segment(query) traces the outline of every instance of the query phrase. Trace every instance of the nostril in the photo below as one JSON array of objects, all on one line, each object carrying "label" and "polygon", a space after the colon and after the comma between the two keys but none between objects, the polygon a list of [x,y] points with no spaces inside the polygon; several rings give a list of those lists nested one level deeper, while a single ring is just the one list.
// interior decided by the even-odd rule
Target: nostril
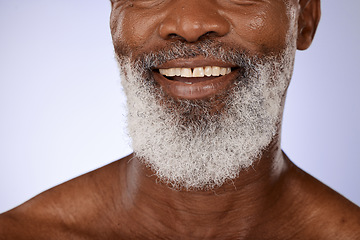
[{"label": "nostril", "polygon": [[167,36],[167,40],[178,40],[183,42],[187,40],[186,39],[179,35],[174,33],[169,34]]},{"label": "nostril", "polygon": [[220,35],[216,32],[214,31],[209,31],[200,36],[198,40],[203,40],[207,38],[216,37]]},{"label": "nostril", "polygon": [[206,36],[211,35],[218,35],[218,33],[214,31],[210,31],[206,32],[204,35],[203,33],[203,36],[206,35],[204,36],[208,35]]},{"label": "nostril", "polygon": [[176,35],[178,34],[172,33],[168,35],[168,39],[180,38],[179,37],[181,36]]}]

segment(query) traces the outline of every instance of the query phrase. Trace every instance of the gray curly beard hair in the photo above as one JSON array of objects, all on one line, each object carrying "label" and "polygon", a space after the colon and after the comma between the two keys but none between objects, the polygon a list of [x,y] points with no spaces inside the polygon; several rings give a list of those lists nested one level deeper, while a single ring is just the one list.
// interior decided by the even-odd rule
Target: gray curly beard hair
[{"label": "gray curly beard hair", "polygon": [[[178,42],[170,44],[167,48],[138,56],[134,59],[125,56],[116,51],[121,71],[122,83],[127,97],[128,113],[128,130],[130,135],[135,156],[154,171],[159,180],[176,189],[199,190],[214,189],[235,178],[240,174],[241,170],[249,167],[260,157],[262,152],[271,142],[273,138],[278,131],[279,123],[282,113],[282,103],[292,73],[295,50],[295,42],[296,36],[288,36],[286,49],[276,56],[251,56],[245,52],[208,40],[192,45]],[[151,69],[160,64],[173,59],[182,58],[191,58],[199,55],[213,58],[239,66],[240,71],[233,87],[224,93],[206,100],[185,100],[173,99],[165,93],[153,78]],[[213,107],[218,104],[223,106],[219,109]]]}]

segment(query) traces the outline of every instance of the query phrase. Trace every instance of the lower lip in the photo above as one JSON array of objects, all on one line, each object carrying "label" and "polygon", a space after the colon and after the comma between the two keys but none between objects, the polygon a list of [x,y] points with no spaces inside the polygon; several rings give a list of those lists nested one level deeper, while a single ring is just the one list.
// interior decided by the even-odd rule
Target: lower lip
[{"label": "lower lip", "polygon": [[226,75],[207,80],[195,82],[191,84],[184,82],[180,81],[170,80],[165,77],[157,72],[153,71],[154,78],[160,85],[165,92],[171,96],[176,98],[183,99],[187,99],[191,100],[208,98],[216,95],[223,92],[231,87],[235,81],[237,75],[238,69]]}]

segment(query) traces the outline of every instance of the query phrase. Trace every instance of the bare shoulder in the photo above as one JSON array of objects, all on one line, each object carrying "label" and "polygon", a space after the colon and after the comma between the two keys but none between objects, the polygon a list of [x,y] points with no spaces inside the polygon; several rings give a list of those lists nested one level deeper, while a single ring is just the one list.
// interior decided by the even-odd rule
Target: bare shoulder
[{"label": "bare shoulder", "polygon": [[294,166],[294,172],[293,176],[296,176],[289,187],[294,197],[299,200],[296,204],[300,218],[298,222],[302,224],[303,230],[309,237],[308,239],[360,239],[360,208],[356,205],[338,193],[305,172]]},{"label": "bare shoulder", "polygon": [[[107,229],[110,221],[104,214],[100,214],[105,210],[110,212],[118,207],[114,192],[121,192],[121,169],[129,158],[129,156],[120,160],[71,180],[46,191],[21,205],[11,210],[0,215],[0,239],[91,239],[92,235],[96,236],[103,233],[97,229]],[[96,232],[90,229],[95,226]]]}]

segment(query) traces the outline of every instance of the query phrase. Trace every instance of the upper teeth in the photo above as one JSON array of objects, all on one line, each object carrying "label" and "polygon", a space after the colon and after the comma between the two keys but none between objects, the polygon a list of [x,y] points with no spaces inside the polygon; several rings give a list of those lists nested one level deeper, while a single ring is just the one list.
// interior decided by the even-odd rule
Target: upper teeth
[{"label": "upper teeth", "polygon": [[227,68],[215,66],[208,66],[204,67],[188,68],[177,68],[159,69],[160,74],[164,75],[168,77],[178,76],[185,77],[196,77],[213,76],[217,76],[229,74],[231,72],[231,68],[229,67]]}]

